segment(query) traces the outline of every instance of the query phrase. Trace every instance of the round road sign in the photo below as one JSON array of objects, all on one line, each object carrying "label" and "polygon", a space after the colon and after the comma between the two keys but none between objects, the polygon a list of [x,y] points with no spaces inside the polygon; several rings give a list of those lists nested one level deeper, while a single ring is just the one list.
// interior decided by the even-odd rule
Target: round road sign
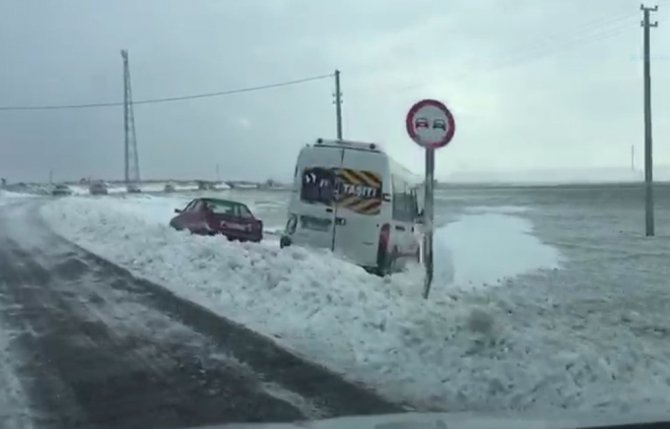
[{"label": "round road sign", "polygon": [[444,104],[439,101],[430,99],[425,99],[413,105],[409,111],[406,118],[406,125],[407,131],[411,138],[422,147],[436,149],[446,146],[452,140],[455,130],[455,122],[451,113]]}]

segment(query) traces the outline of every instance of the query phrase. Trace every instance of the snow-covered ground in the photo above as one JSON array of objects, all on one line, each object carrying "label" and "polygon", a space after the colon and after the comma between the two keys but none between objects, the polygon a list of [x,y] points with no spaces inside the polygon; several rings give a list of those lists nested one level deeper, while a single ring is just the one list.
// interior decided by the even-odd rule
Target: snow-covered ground
[{"label": "snow-covered ground", "polygon": [[10,344],[19,333],[8,329],[6,325],[0,319],[0,386],[3,386],[0,390],[0,427],[10,429],[25,429],[32,428],[31,413],[27,405],[26,396],[22,386],[16,375],[16,359],[9,350]]},{"label": "snow-covered ground", "polygon": [[[421,407],[452,409],[483,408],[488,401],[492,409],[505,409],[511,406],[504,397],[487,400],[491,380],[477,375],[483,366],[502,377],[524,378],[527,371],[523,366],[515,368],[493,356],[481,356],[468,367],[452,365],[461,355],[490,341],[528,342],[527,334],[505,329],[503,311],[480,297],[468,295],[486,284],[501,284],[504,278],[543,268],[557,268],[560,256],[557,250],[545,245],[532,236],[529,222],[508,214],[492,213],[467,214],[437,231],[436,264],[438,268],[432,298],[427,301],[421,300],[422,272],[417,268],[385,280],[369,275],[359,268],[338,260],[326,252],[311,252],[297,248],[280,250],[275,246],[232,243],[216,238],[201,237],[173,231],[166,226],[174,207],[182,207],[188,198],[132,196],[116,199],[71,198],[55,201],[44,207],[43,214],[56,230],[83,246],[216,311],[271,337],[302,355],[325,364],[353,380],[367,383],[392,399],[406,401]],[[513,262],[479,266],[468,259],[474,257]],[[494,246],[501,238],[511,241],[516,252],[512,256],[509,247]],[[465,385],[470,392],[461,398]],[[495,237],[486,231],[497,231]]]},{"label": "snow-covered ground", "polygon": [[[165,186],[169,183],[174,187],[174,192],[179,192],[198,191],[198,185],[194,183],[152,182],[150,183],[143,183],[139,185],[142,192],[151,193],[163,193],[165,190]],[[73,192],[73,195],[90,195],[88,185],[81,185],[77,184],[69,186]],[[108,189],[110,194],[122,194],[127,193],[125,185],[119,184],[110,184]],[[228,185],[224,183],[220,183],[216,185],[216,190],[220,191],[230,189]]]},{"label": "snow-covered ground", "polygon": [[[422,274],[417,268],[382,280],[325,253],[294,248],[279,250],[273,245],[242,244],[176,232],[166,227],[173,208],[183,206],[189,197],[65,198],[44,206],[42,215],[60,233],[83,246],[229,318],[237,320],[306,357],[322,363],[354,381],[366,383],[390,399],[408,402],[422,409],[483,411],[522,410],[545,413],[558,410],[622,412],[639,407],[670,410],[670,345],[665,338],[670,321],[667,260],[670,255],[670,242],[664,228],[652,242],[637,234],[639,213],[628,208],[627,196],[594,190],[569,191],[571,200],[566,200],[564,191],[490,190],[475,192],[469,189],[438,196],[436,243],[436,277],[429,301],[421,300]],[[281,195],[246,192],[242,194],[258,215],[279,226],[283,220]],[[670,224],[663,211],[659,215],[659,224]]]},{"label": "snow-covered ground", "polygon": [[[0,318],[0,427],[11,429],[17,429],[32,428],[30,413],[26,404],[25,396],[21,385],[16,376],[15,358],[9,351],[10,344],[19,333],[9,329],[5,322]],[[33,195],[11,192],[0,189],[0,207],[9,204],[15,203],[19,200],[34,197]],[[2,313],[5,313],[6,308],[2,308]]]},{"label": "snow-covered ground", "polygon": [[0,206],[14,202],[18,199],[21,199],[34,197],[34,195],[14,192],[4,190],[0,189]]},{"label": "snow-covered ground", "polygon": [[[69,185],[73,195],[90,195],[89,186],[87,185]],[[108,194],[122,194],[127,192],[125,186],[117,185],[108,185]]]}]

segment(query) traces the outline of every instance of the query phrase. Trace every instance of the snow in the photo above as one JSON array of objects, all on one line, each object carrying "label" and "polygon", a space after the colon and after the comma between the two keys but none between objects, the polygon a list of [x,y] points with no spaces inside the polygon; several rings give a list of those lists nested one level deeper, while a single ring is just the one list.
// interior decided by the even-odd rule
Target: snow
[{"label": "snow", "polygon": [[530,209],[529,207],[523,206],[501,205],[503,206],[470,206],[465,208],[465,211],[469,213],[490,213],[513,214],[520,214],[528,212]]},{"label": "snow", "polygon": [[145,192],[164,192],[165,187],[167,183],[168,182],[164,183],[144,183],[140,186],[142,191]]},{"label": "snow", "polygon": [[141,220],[147,225],[166,225],[175,215],[174,209],[183,209],[193,197],[184,196],[156,197],[148,195],[126,195],[117,200],[104,203],[102,205],[109,206],[111,210],[117,211],[125,215],[131,216],[137,220]]},{"label": "snow", "polygon": [[[310,252],[296,247],[278,250],[276,243],[259,245],[231,243],[216,237],[201,237],[173,231],[165,226],[173,208],[188,199],[137,196],[122,198],[76,198],[56,200],[44,207],[41,214],[60,233],[92,251],[252,329],[258,331],[300,355],[326,365],[351,380],[368,384],[389,399],[406,402],[421,410],[490,412],[514,410],[544,414],[564,410],[625,414],[636,409],[670,410],[670,345],[664,340],[670,320],[667,310],[667,271],[662,271],[670,254],[670,239],[662,235],[651,241],[628,233],[627,217],[638,221],[638,212],[601,210],[605,200],[588,216],[563,202],[556,211],[525,206],[503,205],[467,205],[459,210],[452,198],[446,225],[436,230],[436,274],[430,300],[421,300],[422,274],[417,268],[381,280],[322,251]],[[278,203],[272,203],[266,194],[245,191],[251,201],[256,194],[258,214],[278,213]],[[670,224],[662,217],[665,212],[659,209],[659,224]],[[544,235],[539,240],[538,221]],[[592,198],[584,198],[590,208]]]},{"label": "snow", "polygon": [[[541,333],[554,341],[552,350],[537,350],[529,357],[538,336],[535,325],[509,328],[507,309],[486,300],[485,295],[471,295],[467,289],[438,273],[430,301],[421,299],[422,273],[418,268],[384,279],[369,275],[361,269],[337,259],[325,251],[310,252],[296,247],[281,250],[274,246],[232,243],[217,237],[201,237],[171,230],[166,224],[178,199],[143,197],[119,199],[74,198],[54,201],[42,208],[42,215],[58,232],[90,250],[211,309],[268,336],[306,358],[323,363],[353,381],[364,382],[391,399],[407,402],[424,409],[508,409],[533,406],[539,375],[558,378],[565,372],[564,338]],[[524,271],[558,266],[558,252],[533,238],[529,224],[511,215],[490,214],[466,216],[436,232],[439,241],[446,239],[454,257],[455,281],[482,286],[489,282]],[[507,247],[496,246],[474,256],[513,261],[507,267],[502,262],[481,274],[467,258],[473,256],[473,248],[485,249],[501,239],[509,240]],[[467,228],[480,228],[488,222],[497,235],[491,236],[484,230],[467,238]],[[521,386],[516,396],[508,393],[510,382]],[[561,395],[557,393],[552,406],[561,406]],[[436,259],[449,257],[438,249]],[[519,264],[524,257],[534,263]],[[594,366],[600,357],[593,351]]]},{"label": "snow", "polygon": [[73,185],[69,186],[72,191],[72,195],[88,195],[90,194],[88,186],[78,185]]},{"label": "snow", "polygon": [[606,416],[589,413],[577,413],[550,415],[543,413],[519,416],[506,413],[432,412],[420,413],[410,412],[382,415],[349,416],[305,422],[277,423],[260,423],[256,424],[238,423],[201,427],[197,429],[347,429],[351,428],[362,429],[422,429],[447,428],[470,429],[564,429],[568,428],[651,427],[659,426],[670,419],[668,414],[654,409],[637,409],[623,416]]},{"label": "snow", "polygon": [[[73,195],[90,195],[89,185],[69,185]],[[122,194],[127,192],[125,185],[108,184],[108,194]]]},{"label": "snow", "polygon": [[[456,171],[443,177],[438,178],[439,181],[453,184],[457,183],[520,184],[518,185],[539,184],[555,185],[560,184],[611,183],[629,182],[634,183],[644,182],[644,172],[641,168],[633,170],[629,167],[596,167],[590,166],[586,168],[560,169],[532,169],[526,170],[517,168],[509,171],[497,171],[493,170],[483,171]],[[654,165],[654,180],[666,181],[670,180],[670,167],[666,165]]]},{"label": "snow", "polygon": [[[198,191],[198,185],[196,184],[164,182],[153,182],[149,183],[141,183],[139,186],[142,192],[155,193],[164,193],[166,184],[171,183],[174,187],[175,192]],[[108,185],[108,190],[110,194],[123,194],[127,193],[126,185],[113,183]],[[90,195],[89,189],[88,185],[70,185],[74,195]],[[224,183],[216,184],[216,190],[226,190],[231,188],[228,185]]]},{"label": "snow", "polygon": [[[141,184],[141,187],[144,192],[164,192],[165,187],[167,184],[171,184],[176,192],[185,191],[198,191],[199,189],[198,185],[194,183],[190,183],[162,182],[153,182],[151,183],[145,183]],[[215,190],[227,190],[231,187],[224,182],[220,182],[215,185]]]},{"label": "snow", "polygon": [[8,191],[0,189],[0,206],[4,205],[9,204],[18,200],[19,199],[30,198],[34,198],[35,195],[28,194]]},{"label": "snow", "polygon": [[[14,429],[28,429],[33,427],[31,416],[31,412],[27,404],[26,395],[20,381],[17,376],[17,364],[16,357],[10,351],[11,342],[22,333],[7,328],[0,319],[0,387],[0,426],[3,428]],[[2,313],[8,313],[7,308],[2,308]]]}]

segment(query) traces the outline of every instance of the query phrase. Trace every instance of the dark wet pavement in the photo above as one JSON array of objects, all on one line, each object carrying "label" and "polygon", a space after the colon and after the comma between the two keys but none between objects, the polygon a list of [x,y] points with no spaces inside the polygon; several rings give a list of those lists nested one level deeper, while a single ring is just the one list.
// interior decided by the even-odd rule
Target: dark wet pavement
[{"label": "dark wet pavement", "polygon": [[[271,341],[179,297],[157,285],[135,278],[123,269],[85,251],[51,232],[38,216],[39,199],[0,206],[0,327],[12,332],[8,352],[36,428],[175,428],[232,422],[281,422],[337,416],[397,412],[400,408],[314,364],[306,362],[277,346]],[[11,410],[3,410],[3,415],[11,414]]]}]

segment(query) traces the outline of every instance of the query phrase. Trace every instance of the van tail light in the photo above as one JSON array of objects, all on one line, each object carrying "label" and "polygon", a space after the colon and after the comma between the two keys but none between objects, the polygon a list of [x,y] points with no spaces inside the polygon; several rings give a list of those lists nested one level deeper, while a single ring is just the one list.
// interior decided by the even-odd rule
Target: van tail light
[{"label": "van tail light", "polygon": [[378,246],[377,261],[377,267],[383,267],[387,258],[388,251],[390,238],[390,226],[387,222],[381,226]]},{"label": "van tail light", "polygon": [[387,223],[381,227],[380,233],[379,246],[379,251],[385,253],[388,251],[390,236],[390,225]]},{"label": "van tail light", "polygon": [[290,214],[286,224],[285,233],[289,235],[291,235],[295,232],[297,227],[298,219],[297,215],[293,214]]}]

